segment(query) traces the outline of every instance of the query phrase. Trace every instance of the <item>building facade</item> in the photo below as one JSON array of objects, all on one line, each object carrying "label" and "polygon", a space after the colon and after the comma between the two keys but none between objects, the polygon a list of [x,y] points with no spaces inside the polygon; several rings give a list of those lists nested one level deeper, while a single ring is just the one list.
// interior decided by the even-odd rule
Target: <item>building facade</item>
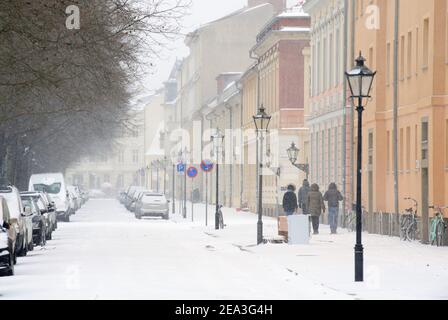
[{"label": "building facade", "polygon": [[352,188],[351,151],[351,105],[346,103],[346,81],[344,73],[346,70],[347,44],[347,38],[348,27],[344,24],[350,22],[345,20],[346,2],[342,0],[308,0],[305,5],[305,10],[311,15],[311,85],[309,105],[309,112],[306,123],[310,130],[310,167],[311,171],[310,178],[311,182],[319,184],[323,192],[331,183],[335,182],[344,195],[345,203],[345,209],[350,210],[353,199],[351,195]]},{"label": "building facade", "polygon": [[[359,2],[355,2],[356,36],[356,47],[364,53],[369,67],[378,72],[372,91],[372,98],[366,107],[363,125],[363,187],[363,201],[369,212],[368,226],[372,232],[378,232],[378,216],[389,215],[394,227],[392,231],[397,232],[398,217],[393,214],[403,213],[405,209],[411,207],[413,203],[404,199],[410,197],[418,201],[418,210],[421,218],[420,235],[424,242],[428,242],[428,230],[429,220],[434,214],[428,207],[432,205],[445,205],[448,201],[448,86],[447,9],[447,2],[443,0],[417,1],[418,0],[400,1],[398,15],[393,1],[379,0],[371,2],[380,10],[375,18],[380,20],[379,28],[368,28],[372,17]],[[397,115],[397,127],[394,126],[394,108]],[[397,181],[398,194],[393,187]],[[395,22],[398,27],[395,34]]]}]

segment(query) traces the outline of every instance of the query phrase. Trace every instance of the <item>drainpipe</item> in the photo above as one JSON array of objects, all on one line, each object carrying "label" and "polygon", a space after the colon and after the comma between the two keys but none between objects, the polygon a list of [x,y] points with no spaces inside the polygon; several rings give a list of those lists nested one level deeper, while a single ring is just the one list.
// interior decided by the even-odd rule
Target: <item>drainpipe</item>
[{"label": "drainpipe", "polygon": [[399,45],[398,41],[399,37],[399,16],[400,2],[399,0],[395,0],[395,9],[394,32],[394,81],[393,88],[394,92],[393,97],[393,125],[394,129],[393,136],[394,170],[394,210],[397,217],[397,222],[399,222],[399,216],[398,179],[398,105],[399,101],[398,92],[398,49]]},{"label": "drainpipe", "polygon": [[[256,203],[257,208],[256,210],[258,213],[258,203],[259,203],[258,199],[259,181],[259,177],[261,173],[258,165],[262,159],[260,159],[258,141],[258,136],[256,139],[256,164],[257,162],[256,169]],[[259,60],[259,56],[255,55],[252,49],[250,51],[250,58],[256,60],[257,62],[257,95],[256,104],[257,110],[260,106],[260,79]]]},{"label": "drainpipe", "polygon": [[[343,124],[342,129],[343,131],[342,136],[344,137],[342,140],[342,186],[344,198],[343,199],[343,211],[346,215],[347,206],[346,202],[347,198],[346,182],[347,182],[346,176],[347,172],[346,168],[347,162],[347,140],[346,142],[347,132],[347,82],[344,78],[343,83],[343,90],[342,94],[343,108]],[[344,41],[343,50],[343,67],[344,73],[348,68],[348,23],[349,25],[348,17],[349,19],[348,11],[349,5],[348,0],[344,0],[344,36],[343,43]]]},{"label": "drainpipe", "polygon": [[232,134],[230,138],[231,138],[230,142],[231,152],[231,157],[232,155],[231,163],[227,165],[229,165],[229,170],[230,180],[229,184],[230,190],[230,199],[229,204],[232,209],[233,205],[233,164],[234,166],[233,159],[234,159],[233,154],[233,112],[232,105],[231,107],[228,103],[224,103],[226,104],[224,105],[227,110],[229,110],[229,121],[230,125],[229,128]]},{"label": "drainpipe", "polygon": [[241,152],[240,165],[240,198],[240,203],[239,207],[242,208],[243,202],[244,181],[243,177],[244,171],[243,167],[245,159],[244,154],[244,149],[245,151],[244,145],[243,124],[243,88],[240,82],[238,80],[237,84],[237,88],[240,95],[240,145],[241,149],[240,154]]},{"label": "drainpipe", "polygon": [[[352,207],[352,203],[354,202],[355,186],[354,180],[355,176],[354,175],[355,159],[354,136],[354,106],[351,98],[350,105],[351,105],[350,112],[350,128],[351,144],[350,148],[351,152],[350,167],[350,185],[351,189],[350,196],[351,202],[350,207]],[[351,0],[351,40],[350,57],[351,57],[350,61],[354,61],[355,57],[355,34],[356,30],[355,21],[356,13],[355,9],[356,5],[356,0]]]}]

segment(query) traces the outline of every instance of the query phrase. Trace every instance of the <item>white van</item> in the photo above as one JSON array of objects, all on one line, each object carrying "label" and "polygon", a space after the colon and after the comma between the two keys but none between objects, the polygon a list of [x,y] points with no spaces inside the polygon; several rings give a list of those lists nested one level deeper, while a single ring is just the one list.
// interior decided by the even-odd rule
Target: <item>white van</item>
[{"label": "white van", "polygon": [[35,174],[30,177],[29,186],[29,191],[36,191],[45,192],[49,194],[55,204],[57,216],[58,220],[69,222],[71,212],[69,196],[66,186],[64,177],[62,173],[45,173],[43,174]]}]

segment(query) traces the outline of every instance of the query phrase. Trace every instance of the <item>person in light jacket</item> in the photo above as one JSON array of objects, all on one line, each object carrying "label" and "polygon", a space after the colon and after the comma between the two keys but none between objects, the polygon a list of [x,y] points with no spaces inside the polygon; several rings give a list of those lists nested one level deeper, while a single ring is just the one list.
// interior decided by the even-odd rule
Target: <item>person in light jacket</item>
[{"label": "person in light jacket", "polygon": [[287,216],[294,215],[297,211],[298,206],[297,202],[297,198],[295,194],[295,188],[293,185],[289,185],[285,194],[283,198],[283,208],[286,215]]},{"label": "person in light jacket", "polygon": [[336,234],[337,232],[338,222],[339,204],[343,199],[343,197],[337,188],[336,184],[332,182],[329,186],[329,187],[324,196],[324,201],[328,201],[328,214],[329,222],[331,230],[331,234]]},{"label": "person in light jacket", "polygon": [[315,235],[319,234],[319,220],[322,213],[326,210],[322,195],[317,184],[312,184],[307,197],[307,205],[311,218],[313,229]]}]

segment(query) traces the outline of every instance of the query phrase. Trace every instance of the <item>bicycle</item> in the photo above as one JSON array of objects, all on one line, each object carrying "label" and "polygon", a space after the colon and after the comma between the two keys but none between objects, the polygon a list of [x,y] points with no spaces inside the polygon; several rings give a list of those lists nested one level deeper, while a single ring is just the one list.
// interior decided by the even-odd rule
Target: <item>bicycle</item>
[{"label": "bicycle", "polygon": [[417,218],[418,206],[418,202],[412,198],[408,197],[403,200],[409,200],[413,202],[413,207],[404,210],[406,213],[401,216],[400,227],[400,239],[403,241],[413,241],[417,239],[418,235],[418,222]]},{"label": "bicycle", "polygon": [[[356,204],[353,204],[352,209],[349,213],[350,214],[345,215],[345,226],[349,232],[355,232],[356,230]],[[365,216],[367,212],[365,206],[362,206],[362,215]]]},{"label": "bicycle", "polygon": [[445,207],[435,206],[430,206],[429,208],[434,210],[436,213],[433,219],[432,220],[430,230],[430,241],[431,245],[444,246],[446,235],[447,224],[444,219],[443,210],[447,208],[445,205]]}]

